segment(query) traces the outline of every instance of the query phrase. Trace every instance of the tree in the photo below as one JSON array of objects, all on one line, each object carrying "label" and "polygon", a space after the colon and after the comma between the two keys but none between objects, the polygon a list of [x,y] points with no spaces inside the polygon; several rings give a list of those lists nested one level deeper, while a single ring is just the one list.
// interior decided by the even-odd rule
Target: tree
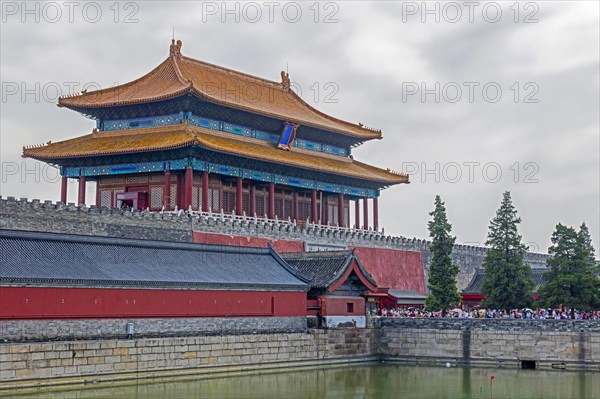
[{"label": "tree", "polygon": [[600,306],[600,279],[598,275],[598,266],[595,260],[595,252],[587,226],[583,222],[578,233],[571,227],[565,226],[559,223],[556,227],[551,239],[552,244],[548,251],[551,257],[546,261],[549,269],[544,275],[545,282],[539,293],[539,304],[545,307],[556,307],[563,306],[571,309],[571,317],[574,317],[573,309],[578,308],[590,309]]},{"label": "tree", "polygon": [[436,311],[441,310],[443,315],[450,306],[458,304],[461,299],[456,287],[456,279],[458,272],[458,266],[452,263],[451,255],[456,237],[452,237],[450,234],[452,228],[447,219],[445,205],[438,194],[435,199],[435,208],[429,215],[433,217],[428,223],[428,227],[432,241],[429,246],[432,256],[428,282],[429,293],[426,299],[426,307],[431,310]]},{"label": "tree", "polygon": [[482,286],[482,294],[486,295],[486,299],[482,302],[482,306],[500,309],[506,309],[521,308],[531,306],[532,300],[532,291],[534,284],[530,267],[523,262],[523,257],[528,248],[522,242],[522,238],[518,233],[518,229],[521,219],[512,203],[510,192],[506,191],[503,195],[500,207],[490,225],[486,245],[490,247],[483,261],[485,276]]}]

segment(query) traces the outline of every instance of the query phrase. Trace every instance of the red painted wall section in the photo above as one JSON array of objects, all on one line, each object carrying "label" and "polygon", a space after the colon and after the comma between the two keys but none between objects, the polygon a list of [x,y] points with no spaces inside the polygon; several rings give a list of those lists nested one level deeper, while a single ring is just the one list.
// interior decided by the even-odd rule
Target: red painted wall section
[{"label": "red painted wall section", "polygon": [[[361,297],[346,297],[324,296],[320,296],[321,306],[321,312],[322,316],[351,316],[349,315],[361,316],[365,316],[365,300]],[[353,312],[348,312],[348,305],[349,303],[353,304]]]},{"label": "red painted wall section", "polygon": [[363,266],[372,276],[381,288],[410,290],[414,290],[421,294],[425,295],[425,286],[424,273],[421,253],[417,252],[378,248],[355,247],[355,253]]},{"label": "red painted wall section", "polygon": [[306,292],[266,292],[244,291],[135,289],[81,288],[13,287],[0,287],[0,319],[52,319],[75,318],[107,318],[188,317],[279,316],[307,316]]},{"label": "red painted wall section", "polygon": [[276,252],[300,252],[304,251],[304,243],[300,241],[280,240],[246,236],[235,236],[218,234],[194,232],[193,235],[193,242],[197,243],[219,245],[250,247],[267,247],[270,242]]}]

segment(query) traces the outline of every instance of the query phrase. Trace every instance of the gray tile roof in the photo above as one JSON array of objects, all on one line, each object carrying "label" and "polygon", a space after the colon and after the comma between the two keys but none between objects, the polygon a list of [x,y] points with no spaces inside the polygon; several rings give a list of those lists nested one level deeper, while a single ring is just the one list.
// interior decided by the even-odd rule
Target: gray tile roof
[{"label": "gray tile roof", "polygon": [[280,253],[281,257],[294,269],[303,277],[310,282],[310,289],[325,289],[336,282],[347,270],[355,259],[362,273],[371,284],[377,287],[377,284],[370,274],[366,271],[352,250],[349,251],[325,251],[311,252],[289,253]]},{"label": "gray tile roof", "polygon": [[426,296],[418,293],[417,291],[413,290],[392,290],[392,289],[387,292],[392,296],[397,298],[414,299],[421,299],[425,300]]},{"label": "gray tile roof", "polygon": [[[469,284],[462,292],[464,294],[481,294],[481,289],[485,276],[485,269],[477,269]],[[532,275],[535,285],[533,291],[536,294],[544,282],[543,274],[549,269],[536,268],[532,268]]]},{"label": "gray tile roof", "polygon": [[270,248],[235,247],[98,237],[61,234],[0,230],[0,281],[4,284],[21,284],[96,285],[120,285],[143,287],[164,287],[181,286],[211,289],[243,289],[308,290],[307,283]]},{"label": "gray tile roof", "polygon": [[391,296],[397,299],[396,303],[402,305],[425,305],[426,296],[421,294],[414,290],[389,290],[388,293]]}]

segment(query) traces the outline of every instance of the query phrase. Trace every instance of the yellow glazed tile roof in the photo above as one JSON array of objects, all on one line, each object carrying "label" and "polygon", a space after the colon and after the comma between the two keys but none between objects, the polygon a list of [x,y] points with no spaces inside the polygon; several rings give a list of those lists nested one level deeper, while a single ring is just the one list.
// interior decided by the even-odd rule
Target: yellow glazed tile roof
[{"label": "yellow glazed tile roof", "polygon": [[152,151],[160,151],[192,146],[196,146],[218,152],[306,169],[378,182],[388,185],[408,182],[408,176],[361,163],[352,159],[295,148],[290,151],[279,150],[275,144],[255,139],[243,137],[185,124],[123,131],[100,132],[95,130],[90,134],[61,142],[51,143],[41,146],[27,147],[23,148],[23,156],[45,161],[54,161],[62,159],[109,155],[127,154]]},{"label": "yellow glazed tile roof", "polygon": [[136,80],[120,86],[60,98],[58,105],[71,108],[98,108],[163,100],[176,97],[185,93],[192,93],[213,102],[252,112],[322,129],[365,140],[381,138],[381,131],[368,128],[361,124],[355,124],[337,119],[321,112],[310,106],[291,90],[289,76],[282,72],[282,82],[271,81],[197,60],[181,55],[181,41],[171,45],[171,55],[151,72]]}]

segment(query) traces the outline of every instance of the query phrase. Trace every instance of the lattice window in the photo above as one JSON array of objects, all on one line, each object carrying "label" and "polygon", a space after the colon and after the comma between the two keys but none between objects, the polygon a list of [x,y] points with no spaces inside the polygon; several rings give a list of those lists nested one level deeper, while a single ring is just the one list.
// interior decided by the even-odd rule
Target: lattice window
[{"label": "lattice window", "polygon": [[126,182],[125,176],[106,176],[100,178],[100,184],[121,184]]},{"label": "lattice window", "polygon": [[150,208],[153,209],[162,209],[164,188],[161,186],[153,186],[151,187],[150,188]]},{"label": "lattice window", "polygon": [[112,206],[112,190],[108,189],[110,190],[101,190],[100,193],[100,206],[103,207],[111,208]]},{"label": "lattice window", "polygon": [[148,181],[148,175],[146,174],[134,174],[136,175],[131,175],[127,177],[127,182],[130,183],[147,183]]},{"label": "lattice window", "polygon": [[281,219],[283,218],[283,201],[281,197],[280,196],[276,196],[275,199],[275,216],[276,214],[278,218]]},{"label": "lattice window", "polygon": [[198,204],[197,208],[198,210],[202,210],[203,201],[202,198],[202,187],[197,187],[198,195]]},{"label": "lattice window", "polygon": [[334,225],[338,224],[338,207],[337,205],[329,204],[328,207],[328,220],[330,225]]},{"label": "lattice window", "polygon": [[255,203],[256,213],[258,217],[264,217],[265,213],[265,199],[264,195],[256,195],[255,199]]},{"label": "lattice window", "polygon": [[242,197],[242,206],[243,212],[245,212],[247,216],[250,216],[250,194],[247,192],[243,192]]},{"label": "lattice window", "polygon": [[[235,207],[235,192],[227,191],[223,191],[223,208],[224,212],[232,212],[232,211]],[[236,215],[238,212],[238,210],[236,210]]]},{"label": "lattice window", "polygon": [[177,203],[177,188],[176,184],[172,184],[170,187],[170,208],[173,209]]},{"label": "lattice window", "polygon": [[113,203],[114,203],[116,208],[121,208],[121,203],[120,199],[118,202],[116,199],[117,194],[125,192],[125,188],[118,188],[113,190]]},{"label": "lattice window", "polygon": [[164,174],[160,173],[154,173],[150,175],[150,181],[153,182],[164,182]]},{"label": "lattice window", "polygon": [[312,214],[311,204],[310,202],[304,201],[299,201],[298,204],[298,220],[305,221],[307,220],[305,219],[312,219],[311,212]]},{"label": "lattice window", "polygon": [[200,202],[200,196],[198,195],[200,190],[200,188],[198,187],[192,187],[192,209],[194,210],[198,210],[198,205]]},{"label": "lattice window", "polygon": [[219,189],[211,188],[209,188],[209,194],[210,208],[214,211],[219,212],[221,208],[220,199],[220,194]]},{"label": "lattice window", "polygon": [[284,211],[283,218],[286,219],[289,217],[291,218],[292,214],[292,200],[290,199],[285,199],[284,202]]}]

